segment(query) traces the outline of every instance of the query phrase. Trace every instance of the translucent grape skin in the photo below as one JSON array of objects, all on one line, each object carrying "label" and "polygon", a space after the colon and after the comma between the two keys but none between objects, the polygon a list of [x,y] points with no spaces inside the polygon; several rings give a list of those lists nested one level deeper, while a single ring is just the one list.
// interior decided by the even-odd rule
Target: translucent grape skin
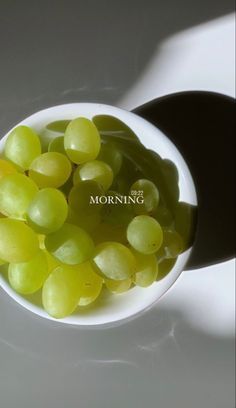
[{"label": "translucent grape skin", "polygon": [[54,232],[63,226],[68,214],[68,207],[66,199],[62,192],[54,188],[46,188],[39,191],[35,196],[31,202],[28,208],[27,213],[27,220],[29,225],[37,232],[42,234],[46,234]]},{"label": "translucent grape skin", "polygon": [[113,172],[114,176],[116,176],[119,172],[121,168],[122,164],[122,155],[121,153],[115,145],[115,144],[111,142],[106,142],[108,143],[102,143],[100,151],[98,156],[97,159],[106,163],[110,166]]},{"label": "translucent grape skin", "polygon": [[159,223],[153,218],[149,216],[145,215],[140,215],[133,218],[133,219],[129,224],[127,228],[127,237],[128,241],[133,248],[139,252],[146,254],[151,254],[156,252],[161,246],[163,239],[163,234],[162,229]]},{"label": "translucent grape skin", "polygon": [[134,193],[138,194],[140,192],[143,199],[143,203],[139,203],[138,201],[133,204],[133,206],[135,213],[139,215],[142,214],[147,214],[154,211],[157,207],[159,202],[159,192],[157,188],[154,183],[146,179],[139,179],[131,186],[130,193]]},{"label": "translucent grape skin", "polygon": [[99,133],[95,125],[88,119],[83,117],[79,117],[79,118],[72,120],[67,127],[65,132],[64,143],[65,149],[67,154],[71,161],[77,164],[81,164],[86,162],[92,160],[96,159],[100,150],[101,145],[101,141]]},{"label": "translucent grape skin", "polygon": [[160,259],[176,258],[179,254],[183,251],[184,247],[183,241],[180,235],[175,230],[167,228],[163,228],[163,241],[161,246],[156,255]]},{"label": "translucent grape skin", "polygon": [[132,219],[134,215],[133,208],[131,204],[128,204],[117,202],[114,204],[111,200],[115,200],[119,198],[122,200],[122,195],[114,191],[109,190],[107,193],[108,199],[109,201],[103,206],[101,214],[104,222],[113,225],[113,226],[118,225],[125,227],[128,225],[128,224]]},{"label": "translucent grape skin", "polygon": [[99,213],[99,212],[90,213],[82,212],[76,212],[69,207],[68,206],[68,210],[67,223],[75,225],[83,229],[89,233],[95,230],[99,231],[100,230],[100,226],[99,225],[101,221],[101,217]]},{"label": "translucent grape skin", "polygon": [[158,265],[156,257],[154,254],[146,255],[140,253],[134,250],[131,252],[135,255],[137,267],[136,272],[133,277],[133,280],[136,285],[142,287],[147,287],[151,285],[154,281],[156,281],[158,273]]},{"label": "translucent grape skin", "polygon": [[96,181],[92,180],[88,180],[79,183],[71,189],[68,198],[69,206],[79,215],[83,215],[85,212],[87,215],[97,213],[101,210],[102,204],[98,202],[92,203],[91,201],[91,197],[95,199],[96,197],[100,197],[104,195],[104,191],[100,185]]},{"label": "translucent grape skin", "polygon": [[120,294],[125,292],[129,290],[132,284],[132,282],[131,278],[127,278],[129,279],[121,280],[116,281],[118,280],[105,279],[105,285],[106,287],[111,293],[116,294]]},{"label": "translucent grape skin", "polygon": [[32,294],[39,290],[42,286],[47,277],[48,273],[48,268],[47,259],[45,253],[41,250],[39,250],[35,257],[26,262],[17,263],[13,263],[9,264],[8,272],[8,276],[10,284],[15,291],[21,294]]},{"label": "translucent grape skin", "polygon": [[126,230],[124,226],[118,225],[113,225],[102,222],[101,223],[98,228],[95,228],[91,233],[91,235],[96,245],[97,245],[103,242],[110,241],[108,240],[113,241],[125,244],[127,243],[126,234]]},{"label": "translucent grape skin", "polygon": [[66,317],[70,315],[76,309],[79,299],[80,295],[79,288],[79,278],[78,273],[75,268],[71,267],[67,265],[62,265],[55,268],[48,277],[45,282],[43,286],[42,295],[42,300],[43,306],[49,315],[57,319]]},{"label": "translucent grape skin", "polygon": [[98,160],[94,160],[92,161],[86,162],[86,163],[78,167],[77,168],[74,173],[73,180],[74,185],[82,181],[91,180],[93,180],[100,184],[105,191],[108,190],[111,185],[113,181],[113,174],[112,170],[110,166],[104,162]]},{"label": "translucent grape skin", "polygon": [[39,249],[39,243],[38,238],[35,232],[28,226],[23,222],[18,220],[14,220],[9,218],[0,218],[0,258],[5,261],[11,263],[16,263],[25,262],[36,256]]},{"label": "translucent grape skin", "polygon": [[177,258],[170,258],[166,259],[160,260],[162,261],[158,263],[158,272],[157,279],[155,280],[159,281],[166,277],[167,276],[173,268],[176,262]]},{"label": "translucent grape skin", "polygon": [[30,178],[34,180],[35,182],[40,188],[51,187],[57,188],[61,186],[67,181],[70,176],[72,168],[70,162],[67,157],[63,154],[56,152],[46,152],[37,157],[30,165],[29,174]]},{"label": "translucent grape skin", "polygon": [[80,306],[87,306],[94,302],[98,297],[102,289],[103,283],[103,279],[96,273],[92,265],[89,261],[75,267],[78,273],[79,283],[79,290],[80,296],[78,304]]},{"label": "translucent grape skin", "polygon": [[49,142],[48,151],[51,152],[58,152],[65,155],[66,153],[64,146],[64,136],[59,136],[51,140],[50,144]]},{"label": "translucent grape skin", "polygon": [[65,223],[60,229],[53,233],[46,236],[45,241],[45,246],[48,251],[57,259],[62,262],[69,265],[74,265],[82,263],[86,261],[93,256],[94,244],[91,238],[87,232],[81,228],[71,224]]},{"label": "translucent grape skin", "polygon": [[18,173],[14,173],[3,177],[0,181],[0,212],[7,216],[18,219],[25,220],[26,218],[26,213],[30,203],[35,196],[38,191],[38,188],[34,181],[29,178],[23,174]]},{"label": "translucent grape skin", "polygon": [[35,158],[41,154],[41,147],[40,140],[37,134],[30,128],[26,126],[18,126],[9,134],[5,143],[4,153],[7,158],[18,166],[23,170],[28,170],[32,162]]},{"label": "translucent grape skin", "polygon": [[17,172],[16,168],[8,161],[3,159],[0,159],[0,180],[7,175],[13,174]]},{"label": "translucent grape skin", "polygon": [[109,279],[118,280],[124,280],[130,278],[133,273],[134,273],[136,265],[135,259],[132,253],[128,248],[121,244],[117,242],[105,242],[95,247],[95,254],[93,260],[94,264],[96,265],[97,269],[102,276]]}]

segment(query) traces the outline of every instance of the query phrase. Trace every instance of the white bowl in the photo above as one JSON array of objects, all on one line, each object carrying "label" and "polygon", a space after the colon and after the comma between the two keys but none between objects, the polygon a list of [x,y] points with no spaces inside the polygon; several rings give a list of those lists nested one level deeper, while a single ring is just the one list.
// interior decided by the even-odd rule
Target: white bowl
[{"label": "white bowl", "polygon": [[[146,147],[155,151],[164,159],[169,159],[176,165],[179,175],[179,180],[180,200],[193,205],[197,204],[196,192],[190,172],[183,158],[173,143],[158,129],[145,120],[141,118],[133,113],[108,105],[93,103],[73,103],[52,107],[38,112],[25,119],[17,125],[27,125],[33,128],[38,132],[42,131],[45,125],[53,121],[64,119],[72,119],[79,116],[83,116],[91,119],[94,115],[105,114],[114,116],[128,125],[139,138]],[[181,273],[190,255],[191,248],[179,256],[175,265],[166,277],[147,288],[140,288],[136,287],[121,295],[111,296],[92,309],[81,313],[76,312],[70,316],[56,321],[62,323],[85,326],[89,326],[110,324],[131,318],[153,305],[174,283]],[[30,311],[40,316],[51,320],[55,320],[46,313],[40,305],[16,293],[9,285],[3,274],[0,274],[0,285],[11,297],[21,305]],[[0,152],[2,152],[8,133],[0,141]]]}]

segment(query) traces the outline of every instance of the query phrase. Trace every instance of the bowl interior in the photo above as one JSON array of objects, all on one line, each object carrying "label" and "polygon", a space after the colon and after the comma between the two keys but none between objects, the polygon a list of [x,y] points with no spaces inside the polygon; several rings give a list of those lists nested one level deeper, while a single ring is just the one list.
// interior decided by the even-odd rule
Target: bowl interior
[{"label": "bowl interior", "polygon": [[[180,196],[179,200],[193,205],[197,204],[196,192],[190,172],[183,158],[173,143],[158,129],[145,120],[130,112],[114,107],[102,104],[84,103],[75,103],[57,106],[40,111],[25,119],[16,125],[27,125],[33,128],[40,133],[47,124],[53,121],[65,119],[72,119],[79,116],[83,116],[90,119],[97,115],[111,115],[121,120],[130,127],[146,147],[158,153],[162,159],[169,159],[174,163],[178,171],[179,181],[178,181]],[[166,277],[147,288],[140,288],[136,287],[123,294],[114,296],[107,296],[105,293],[94,306],[75,313],[68,317],[57,321],[63,323],[79,325],[94,325],[109,324],[130,318],[149,307],[161,297],[166,292],[179,276],[190,255],[191,248],[179,256],[176,263],[173,268]],[[0,275],[0,284],[7,293],[20,304],[29,310],[47,319],[54,320],[42,308],[39,294],[32,296],[24,297],[18,294],[11,289],[6,278],[6,274],[2,265],[2,272]],[[8,134],[6,134],[0,141],[0,154],[3,150],[4,143]]]}]

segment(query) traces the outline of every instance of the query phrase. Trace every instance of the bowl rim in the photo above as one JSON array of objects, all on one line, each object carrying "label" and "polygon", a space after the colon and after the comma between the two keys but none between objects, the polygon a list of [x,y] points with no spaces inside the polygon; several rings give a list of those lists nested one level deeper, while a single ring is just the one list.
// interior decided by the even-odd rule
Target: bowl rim
[{"label": "bowl rim", "polygon": [[[173,142],[156,127],[136,114],[127,110],[117,107],[105,104],[85,102],[75,102],[66,104],[52,106],[36,112],[22,120],[11,128],[0,140],[0,155],[2,151],[4,143],[8,135],[16,126],[23,125],[32,126],[36,131],[40,131],[42,127],[54,120],[66,119],[70,119],[81,116],[85,116],[91,118],[99,114],[105,114],[114,116],[120,119],[129,126],[144,144],[144,137],[141,131],[145,130],[145,136],[149,136],[145,140],[145,145],[158,153],[163,158],[175,158],[174,162],[178,170],[180,179],[180,198],[184,188],[186,198],[183,200],[197,206],[197,197],[195,185],[189,169],[183,157]],[[47,314],[42,308],[33,304],[26,298],[15,292],[0,273],[0,287],[12,298],[23,307],[37,315],[60,324],[66,324],[74,326],[82,326],[91,327],[110,326],[122,324],[135,318],[149,309],[169,290],[178,278],[183,270],[191,254],[192,248],[190,248],[179,256],[175,265],[165,278],[160,281],[156,282],[148,288],[135,288],[138,296],[144,296],[143,293],[149,290],[152,295],[150,299],[146,299],[143,305],[133,309],[129,302],[126,303],[131,308],[125,313],[116,313],[114,317],[96,316],[86,315],[72,314],[71,316],[61,319],[55,319]],[[124,300],[126,296],[130,296],[132,290],[118,296]],[[158,148],[154,149],[152,145],[154,138]],[[153,287],[157,287],[157,290],[150,290]],[[158,291],[158,287],[163,289]]]}]

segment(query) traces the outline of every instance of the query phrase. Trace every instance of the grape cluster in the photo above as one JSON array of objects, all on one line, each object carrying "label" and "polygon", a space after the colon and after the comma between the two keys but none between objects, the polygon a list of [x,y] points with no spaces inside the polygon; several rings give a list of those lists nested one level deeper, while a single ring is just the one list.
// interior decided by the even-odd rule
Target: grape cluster
[{"label": "grape cluster", "polygon": [[[146,178],[138,159],[136,163],[127,155],[130,145],[125,148],[118,131],[108,137],[106,131],[102,133],[96,123],[82,116],[73,120],[58,121],[48,124],[40,135],[27,126],[18,126],[9,135],[4,146],[4,154],[0,161],[0,264],[8,264],[8,275],[9,283],[15,291],[26,296],[42,289],[42,303],[45,310],[54,318],[62,318],[71,314],[77,308],[88,306],[98,298],[102,290],[108,290],[114,294],[122,293],[134,286],[146,287],[164,276],[171,270],[178,255],[185,249],[183,240],[179,233],[175,230],[171,211],[167,208],[156,183]],[[142,196],[141,200],[121,202],[125,193],[128,198]]]}]

